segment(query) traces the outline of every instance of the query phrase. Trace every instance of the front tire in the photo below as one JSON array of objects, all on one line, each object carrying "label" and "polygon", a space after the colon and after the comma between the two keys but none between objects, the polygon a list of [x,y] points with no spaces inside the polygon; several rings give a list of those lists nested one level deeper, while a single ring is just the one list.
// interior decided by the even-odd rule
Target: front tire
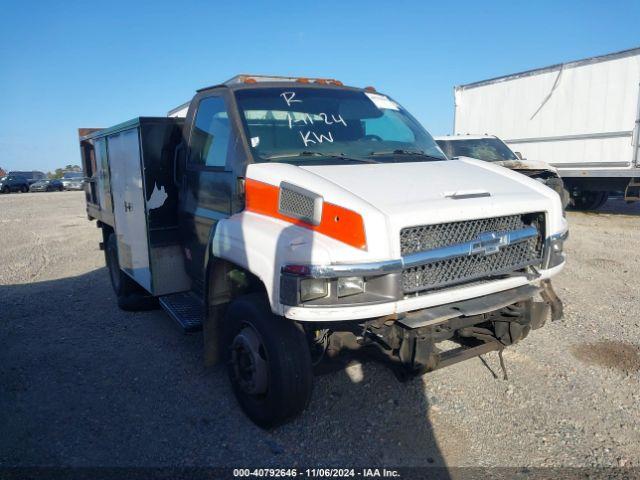
[{"label": "front tire", "polygon": [[119,308],[126,311],[137,311],[153,309],[157,307],[157,299],[150,295],[130,277],[120,269],[118,257],[117,239],[115,233],[111,233],[108,238],[105,247],[105,260],[113,289],[116,295]]},{"label": "front tire", "polygon": [[261,428],[270,428],[285,423],[302,412],[309,405],[313,384],[313,373],[310,353],[306,337],[300,327],[292,321],[272,313],[265,295],[260,292],[241,296],[231,302],[227,310],[225,324],[229,349],[229,359],[228,370],[233,389],[237,399],[246,415]]}]

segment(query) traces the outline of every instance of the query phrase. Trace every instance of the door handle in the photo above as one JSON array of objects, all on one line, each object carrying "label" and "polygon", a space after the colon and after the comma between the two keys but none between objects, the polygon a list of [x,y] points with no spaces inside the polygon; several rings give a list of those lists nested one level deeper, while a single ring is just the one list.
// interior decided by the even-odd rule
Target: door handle
[{"label": "door handle", "polygon": [[133,204],[126,201],[124,201],[124,210],[125,212],[129,212],[133,210]]}]

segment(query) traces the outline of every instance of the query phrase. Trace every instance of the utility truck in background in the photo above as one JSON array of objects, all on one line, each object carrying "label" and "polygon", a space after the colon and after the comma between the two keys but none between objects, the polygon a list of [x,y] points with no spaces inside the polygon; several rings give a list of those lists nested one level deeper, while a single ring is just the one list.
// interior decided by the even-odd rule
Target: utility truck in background
[{"label": "utility truck in background", "polygon": [[[107,129],[84,129],[80,133],[88,216],[101,228],[107,268],[121,308],[132,310],[159,305],[188,332],[203,329],[205,363],[226,362],[234,392],[247,415],[260,426],[271,427],[287,421],[307,407],[312,390],[314,367],[348,349],[371,353],[405,374],[419,374],[509,346],[563,312],[549,280],[564,267],[563,243],[568,233],[559,196],[539,182],[490,163],[470,159],[448,160],[433,139],[401,105],[371,88],[352,88],[334,80],[240,75],[222,84],[200,90],[180,115],[160,118],[141,117]],[[455,349],[442,349],[445,339],[458,343]]]},{"label": "utility truck in background", "polygon": [[485,132],[497,135],[515,150],[520,151],[527,159],[546,162],[557,168],[571,197],[573,207],[577,209],[595,209],[604,204],[610,193],[622,194],[627,201],[640,200],[640,160],[639,156],[640,114],[640,48],[551,66],[454,87],[455,111],[454,134]]}]

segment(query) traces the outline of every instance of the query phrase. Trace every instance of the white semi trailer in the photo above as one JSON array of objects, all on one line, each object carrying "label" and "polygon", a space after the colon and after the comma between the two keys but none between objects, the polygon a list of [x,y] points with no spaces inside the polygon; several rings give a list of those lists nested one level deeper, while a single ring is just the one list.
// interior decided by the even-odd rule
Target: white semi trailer
[{"label": "white semi trailer", "polygon": [[573,207],[580,209],[596,209],[604,203],[611,192],[622,193],[628,201],[640,200],[640,161],[639,154],[640,108],[640,47],[606,55],[551,66],[454,87],[455,109],[454,134],[488,133],[499,136],[527,159],[545,161],[557,168],[572,196]]}]

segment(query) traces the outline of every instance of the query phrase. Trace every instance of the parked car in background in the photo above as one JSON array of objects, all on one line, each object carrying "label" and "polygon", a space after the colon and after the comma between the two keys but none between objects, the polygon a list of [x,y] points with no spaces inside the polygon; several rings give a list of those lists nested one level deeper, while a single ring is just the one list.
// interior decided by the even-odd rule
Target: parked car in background
[{"label": "parked car in background", "polygon": [[84,184],[84,177],[74,177],[72,178],[65,178],[61,179],[61,183],[62,183],[65,190],[83,190]]},{"label": "parked car in background", "polygon": [[64,189],[63,183],[58,179],[46,179],[44,180],[40,180],[32,184],[29,188],[29,192],[40,192],[59,191],[63,191]]},{"label": "parked car in background", "polygon": [[449,158],[468,157],[490,162],[516,171],[539,181],[557,192],[561,199],[563,207],[566,207],[570,199],[568,191],[564,188],[564,184],[556,168],[544,162],[524,159],[519,152],[513,152],[502,140],[494,135],[458,135],[434,137],[438,145]]},{"label": "parked car in background", "polygon": [[29,191],[29,185],[28,181],[25,177],[11,174],[0,178],[0,192],[5,193],[16,192],[20,192],[24,193]]},{"label": "parked car in background", "polygon": [[63,175],[63,179],[73,179],[84,178],[84,174],[81,172],[74,171],[72,172],[65,172]]},{"label": "parked car in background", "polygon": [[30,185],[36,182],[36,181],[43,180],[47,178],[45,173],[40,171],[11,171],[7,174],[11,176],[15,176],[24,177],[27,181],[29,185]]}]

